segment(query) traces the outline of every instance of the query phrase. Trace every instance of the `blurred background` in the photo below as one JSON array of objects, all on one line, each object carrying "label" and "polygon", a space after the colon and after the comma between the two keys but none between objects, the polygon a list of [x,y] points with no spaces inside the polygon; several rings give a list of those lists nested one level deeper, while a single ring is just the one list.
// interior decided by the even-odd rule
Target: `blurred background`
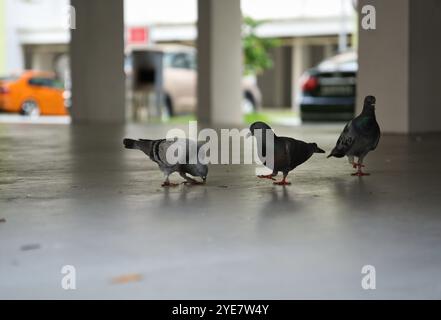
[{"label": "blurred background", "polygon": [[[243,19],[242,36],[243,64],[240,88],[242,96],[241,109],[245,123],[261,120],[297,126],[301,121],[346,120],[353,116],[355,103],[357,63],[357,27],[356,2],[352,0],[242,0],[241,5]],[[123,63],[126,82],[126,116],[129,121],[144,122],[184,122],[196,118],[198,69],[197,34],[197,0],[124,0],[124,59]],[[71,40],[70,27],[77,25],[75,9],[71,9],[69,0],[0,0],[0,23],[5,27],[0,29],[0,108],[3,112],[0,116],[0,121],[21,121],[41,122],[42,115],[46,121],[70,123],[70,115],[75,107],[71,100],[71,77],[69,45]],[[90,49],[83,54],[92,54]]]},{"label": "blurred background", "polygon": [[[440,298],[439,278],[441,261],[440,170],[438,165],[441,118],[439,93],[441,7],[438,0],[73,0],[0,0],[0,289],[0,298],[173,298],[198,299],[387,298]],[[316,155],[288,176],[293,185],[285,188],[255,178],[257,165],[211,165],[207,185],[161,188],[163,173],[144,154],[123,149],[123,138],[163,139],[170,129],[188,129],[188,120],[197,119],[199,128],[246,128],[251,121],[264,120],[272,126],[277,134],[317,143],[323,150],[332,151],[346,121],[361,111],[365,95],[376,95],[376,116],[382,131],[381,142],[365,163],[372,176],[363,178],[350,177],[352,167],[343,159],[325,159],[325,155]],[[360,271],[366,264],[378,268],[378,290],[365,292],[360,285]],[[66,291],[60,286],[61,268],[69,264],[78,269],[78,291]],[[178,176],[172,176],[172,182],[182,182]]]}]

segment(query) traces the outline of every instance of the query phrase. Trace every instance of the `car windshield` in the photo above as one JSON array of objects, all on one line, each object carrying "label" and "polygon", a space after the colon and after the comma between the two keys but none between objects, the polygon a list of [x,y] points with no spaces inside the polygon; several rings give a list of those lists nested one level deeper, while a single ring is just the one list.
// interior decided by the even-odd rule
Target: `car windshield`
[{"label": "car windshield", "polygon": [[196,69],[196,63],[194,54],[189,53],[185,52],[168,52],[164,54],[164,68],[190,69]]},{"label": "car windshield", "polygon": [[52,88],[63,89],[64,87],[62,83],[58,80],[52,78],[34,77],[29,80],[29,84],[37,86],[51,87]]},{"label": "car windshield", "polygon": [[318,65],[318,69],[323,70],[332,70],[336,69],[341,71],[345,71],[345,70],[349,71],[358,69],[358,64],[357,57],[356,53],[352,52],[345,52],[347,53],[340,54],[329,59],[325,60]]}]

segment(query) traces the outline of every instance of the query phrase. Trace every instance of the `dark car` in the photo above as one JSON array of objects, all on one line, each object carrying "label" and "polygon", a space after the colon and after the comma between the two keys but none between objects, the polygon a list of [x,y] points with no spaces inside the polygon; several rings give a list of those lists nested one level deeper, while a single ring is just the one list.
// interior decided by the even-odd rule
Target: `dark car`
[{"label": "dark car", "polygon": [[336,55],[320,63],[317,67],[312,68],[306,72],[302,77],[302,84],[300,101],[301,117],[303,121],[326,120],[349,120],[353,118],[355,109],[356,93],[356,78],[358,67],[356,52],[351,51]]}]

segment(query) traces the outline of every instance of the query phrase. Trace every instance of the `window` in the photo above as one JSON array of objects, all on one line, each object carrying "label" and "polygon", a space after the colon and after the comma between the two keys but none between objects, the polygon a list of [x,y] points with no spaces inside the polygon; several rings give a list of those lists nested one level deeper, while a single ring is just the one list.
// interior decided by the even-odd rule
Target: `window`
[{"label": "window", "polygon": [[35,86],[46,87],[62,89],[63,87],[62,83],[61,82],[51,78],[46,78],[34,77],[29,80],[29,84]]},{"label": "window", "polygon": [[196,68],[195,63],[195,56],[189,53],[166,53],[164,56],[164,67],[167,68],[189,69],[194,69]]}]

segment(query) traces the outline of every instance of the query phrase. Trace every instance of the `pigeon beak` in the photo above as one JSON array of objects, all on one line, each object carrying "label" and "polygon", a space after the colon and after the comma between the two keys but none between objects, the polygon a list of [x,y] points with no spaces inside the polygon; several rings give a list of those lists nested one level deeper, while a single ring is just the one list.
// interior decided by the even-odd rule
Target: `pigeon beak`
[{"label": "pigeon beak", "polygon": [[317,153],[325,153],[325,151],[318,147],[317,147],[315,151]]}]

